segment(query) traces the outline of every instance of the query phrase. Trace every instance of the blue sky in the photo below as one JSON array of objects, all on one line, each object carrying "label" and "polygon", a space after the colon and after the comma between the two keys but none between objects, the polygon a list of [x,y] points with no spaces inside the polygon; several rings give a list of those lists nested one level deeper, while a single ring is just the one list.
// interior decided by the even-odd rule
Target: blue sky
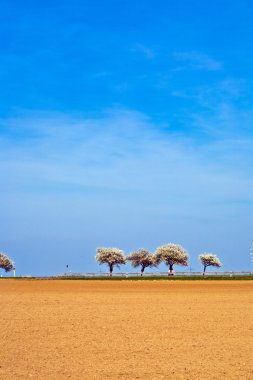
[{"label": "blue sky", "polygon": [[116,246],[127,252],[144,247],[153,251],[160,245],[170,242],[182,244],[190,253],[192,270],[200,270],[197,255],[203,252],[214,252],[221,258],[224,270],[252,270],[249,254],[250,243],[253,238],[253,86],[252,69],[253,5],[250,0],[230,0],[126,1],[24,1],[2,0],[0,7],[0,77],[1,81],[0,102],[0,162],[1,188],[0,249],[15,260],[18,274],[46,275],[63,272],[67,263],[73,271],[97,271],[98,267],[94,260],[95,251],[97,246]]}]

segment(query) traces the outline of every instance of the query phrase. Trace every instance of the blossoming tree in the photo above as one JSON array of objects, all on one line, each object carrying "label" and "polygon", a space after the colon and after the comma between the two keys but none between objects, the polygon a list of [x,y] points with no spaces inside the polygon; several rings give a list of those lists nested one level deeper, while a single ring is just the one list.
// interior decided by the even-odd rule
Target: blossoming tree
[{"label": "blossoming tree", "polygon": [[107,248],[101,247],[103,248],[97,248],[96,252],[97,252],[96,256],[96,260],[100,265],[103,264],[107,264],[109,268],[110,277],[111,275],[112,277],[112,273],[115,265],[116,266],[118,267],[122,264],[126,264],[127,260],[125,255],[123,251],[117,248]]},{"label": "blossoming tree", "polygon": [[6,271],[4,272],[9,272],[13,270],[15,270],[14,263],[5,253],[1,252],[0,253],[0,268],[4,269]]},{"label": "blossoming tree", "polygon": [[131,266],[132,264],[133,268],[141,267],[141,276],[142,276],[145,269],[145,268],[155,266],[154,259],[153,255],[147,250],[145,250],[143,248],[136,252],[132,252],[127,258],[128,261],[131,261]]},{"label": "blossoming tree", "polygon": [[222,263],[220,261],[217,257],[217,256],[211,253],[202,253],[204,254],[200,254],[199,257],[200,262],[202,263],[204,267],[203,271],[203,275],[205,275],[206,269],[208,266],[221,267]]},{"label": "blossoming tree", "polygon": [[170,244],[163,245],[157,248],[157,249],[154,256],[154,261],[157,265],[163,262],[169,267],[169,270],[168,275],[173,275],[173,266],[176,265],[188,266],[188,255],[185,249],[181,246],[177,244],[176,244],[168,243]]}]

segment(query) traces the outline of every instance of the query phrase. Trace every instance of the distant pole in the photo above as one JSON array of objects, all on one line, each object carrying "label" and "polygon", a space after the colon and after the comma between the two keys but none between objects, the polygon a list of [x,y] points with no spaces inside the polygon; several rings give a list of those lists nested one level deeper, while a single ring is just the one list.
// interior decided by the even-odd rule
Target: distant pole
[{"label": "distant pole", "polygon": [[68,264],[67,263],[66,268],[68,273],[72,272],[71,271]]}]

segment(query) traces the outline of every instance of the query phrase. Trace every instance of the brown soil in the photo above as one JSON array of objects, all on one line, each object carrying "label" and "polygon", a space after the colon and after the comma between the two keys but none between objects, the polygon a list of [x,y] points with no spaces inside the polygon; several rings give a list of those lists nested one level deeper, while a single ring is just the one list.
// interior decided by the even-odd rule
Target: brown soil
[{"label": "brown soil", "polygon": [[204,281],[86,281],[0,280],[1,318],[0,341],[0,379],[7,379],[111,379],[253,379],[253,281]]}]

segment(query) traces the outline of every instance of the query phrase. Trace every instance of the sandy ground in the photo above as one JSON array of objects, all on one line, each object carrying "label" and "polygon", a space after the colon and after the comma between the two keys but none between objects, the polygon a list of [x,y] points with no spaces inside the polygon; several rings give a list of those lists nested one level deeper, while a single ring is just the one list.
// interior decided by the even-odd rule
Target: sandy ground
[{"label": "sandy ground", "polygon": [[0,379],[124,379],[253,379],[253,281],[210,281],[203,282],[187,281],[124,281],[120,282],[94,281],[0,280],[1,318],[0,341]]}]

